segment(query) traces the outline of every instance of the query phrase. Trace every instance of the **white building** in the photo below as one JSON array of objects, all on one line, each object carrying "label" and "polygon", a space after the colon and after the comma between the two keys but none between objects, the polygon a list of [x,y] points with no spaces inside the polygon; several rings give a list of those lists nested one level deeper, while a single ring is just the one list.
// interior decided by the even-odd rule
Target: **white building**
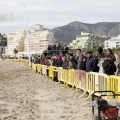
[{"label": "white building", "polygon": [[25,30],[18,30],[15,32],[11,32],[7,33],[7,42],[6,55],[14,55],[14,49],[17,49],[19,53],[20,52],[23,52],[24,50],[24,41],[26,34],[25,35]]},{"label": "white building", "polygon": [[115,48],[120,48],[120,34],[119,36],[111,38],[112,39],[106,40],[104,41],[103,46],[104,44],[104,49],[112,48],[110,49]]},{"label": "white building", "polygon": [[99,45],[100,43],[97,39],[96,41],[96,36],[90,33],[82,32],[81,31],[81,35],[77,35],[76,38],[76,40],[73,40],[70,44],[69,46],[73,49],[82,48],[80,49],[87,48],[97,48]]},{"label": "white building", "polygon": [[[29,29],[28,30],[28,36],[30,51],[31,54],[40,53],[41,53],[45,50],[47,49],[48,45],[53,45],[55,41],[54,34],[54,32],[52,30],[43,28],[43,25],[35,25],[33,28]],[[14,49],[17,49],[19,54],[18,55],[28,54],[28,42],[26,38],[26,31],[24,30],[18,30],[15,32],[11,32],[7,33],[7,44],[6,55],[10,55],[14,56]]]},{"label": "white building", "polygon": [[[28,36],[30,51],[30,53],[41,53],[45,50],[47,50],[48,46],[49,45],[53,45],[55,41],[54,34],[54,32],[52,30],[43,28],[43,25],[37,25],[32,28],[28,30]],[[27,39],[25,39],[24,48],[24,52],[27,52],[28,54],[28,43]]]}]

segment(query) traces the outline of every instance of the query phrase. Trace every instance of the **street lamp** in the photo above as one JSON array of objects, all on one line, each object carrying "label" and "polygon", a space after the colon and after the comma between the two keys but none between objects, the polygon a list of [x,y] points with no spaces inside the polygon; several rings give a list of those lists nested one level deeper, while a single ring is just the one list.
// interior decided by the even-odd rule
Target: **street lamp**
[{"label": "street lamp", "polygon": [[26,7],[27,4],[23,4],[25,12],[25,18],[26,30],[26,38],[28,45],[28,50],[29,62],[29,66],[31,66],[30,61],[31,63],[30,56],[30,48],[28,36],[28,31],[27,24],[27,20]]}]

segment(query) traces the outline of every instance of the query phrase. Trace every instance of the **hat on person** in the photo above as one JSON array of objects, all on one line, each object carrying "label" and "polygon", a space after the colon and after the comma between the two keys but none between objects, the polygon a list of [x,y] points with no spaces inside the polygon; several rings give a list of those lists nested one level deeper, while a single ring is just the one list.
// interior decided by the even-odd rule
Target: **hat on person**
[{"label": "hat on person", "polygon": [[73,53],[71,53],[68,55],[73,56]]},{"label": "hat on person", "polygon": [[89,50],[85,53],[87,54],[91,54],[94,53],[90,50]]}]

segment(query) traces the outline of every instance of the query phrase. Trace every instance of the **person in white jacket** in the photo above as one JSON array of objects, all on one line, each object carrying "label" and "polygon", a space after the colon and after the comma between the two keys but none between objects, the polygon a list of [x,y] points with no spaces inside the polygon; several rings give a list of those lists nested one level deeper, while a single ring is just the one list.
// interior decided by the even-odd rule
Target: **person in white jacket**
[{"label": "person in white jacket", "polygon": [[103,70],[102,63],[103,63],[105,58],[104,57],[100,57],[102,58],[99,58],[98,67],[99,65],[99,73],[104,73],[104,68]]}]

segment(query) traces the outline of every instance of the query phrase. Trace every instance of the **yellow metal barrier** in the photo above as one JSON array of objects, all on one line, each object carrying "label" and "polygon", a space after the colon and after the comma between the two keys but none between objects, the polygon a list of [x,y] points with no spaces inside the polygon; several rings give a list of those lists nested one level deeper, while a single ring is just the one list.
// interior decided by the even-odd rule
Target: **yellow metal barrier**
[{"label": "yellow metal barrier", "polygon": [[8,59],[4,59],[6,61],[10,61]]},{"label": "yellow metal barrier", "polygon": [[42,68],[41,64],[37,64],[37,72],[41,74],[42,72]]},{"label": "yellow metal barrier", "polygon": [[15,63],[17,60],[18,59],[14,59]]},{"label": "yellow metal barrier", "polygon": [[69,77],[68,79],[69,74],[68,70],[69,72],[69,69],[64,69],[65,74],[64,72],[63,74],[65,75],[63,75],[64,83],[67,84],[69,83]]},{"label": "yellow metal barrier", "polygon": [[24,59],[24,62],[26,63],[30,62],[26,59]]},{"label": "yellow metal barrier", "polygon": [[35,72],[36,70],[36,68],[37,64],[32,63],[32,68]]},{"label": "yellow metal barrier", "polygon": [[58,67],[58,79],[59,81],[63,81],[64,82],[64,80],[62,79],[64,79],[63,75],[64,71],[63,73],[63,68],[62,67]]},{"label": "yellow metal barrier", "polygon": [[[49,66],[49,68],[45,65],[30,63],[32,64],[32,68],[35,72],[37,70],[38,72],[43,74],[46,75],[47,75],[47,69],[49,69],[49,77],[53,79],[56,71],[57,73],[58,71],[58,80],[63,82],[68,85],[71,85],[72,87],[76,86],[75,87],[80,89],[84,91],[84,93],[88,92],[89,94],[88,98],[90,98],[94,91],[104,91],[111,90],[115,92],[116,94],[120,94],[120,77],[116,76],[107,76],[106,74],[102,74],[93,72],[85,73],[87,72],[81,70],[65,69],[61,68],[63,67],[58,67],[58,68],[53,66]],[[4,60],[11,61],[15,61],[22,62],[20,61],[28,63],[28,60],[24,59],[6,59]],[[120,101],[120,97],[117,97],[117,100]],[[97,96],[101,95],[101,93],[95,95],[97,95]]]},{"label": "yellow metal barrier", "polygon": [[[108,90],[112,90],[113,91],[117,94],[120,94],[120,77],[118,76],[117,76],[112,75],[108,77]],[[119,99],[117,100],[120,101],[120,97],[119,96],[115,98]]]},{"label": "yellow metal barrier", "polygon": [[84,91],[83,95],[82,96],[86,93],[86,85],[87,75],[86,71],[80,70],[75,70],[75,76],[74,80],[76,80],[74,82],[76,89],[78,88]]},{"label": "yellow metal barrier", "polygon": [[61,80],[64,84],[67,83],[68,77],[68,69],[62,69],[62,80]]},{"label": "yellow metal barrier", "polygon": [[[94,91],[107,91],[108,89],[108,76],[106,74],[102,74],[93,72],[91,72],[87,74],[87,80],[86,85],[86,89],[89,94],[89,97],[91,97],[91,95],[92,95]],[[95,95],[97,95],[97,96],[101,95],[101,93]]]},{"label": "yellow metal barrier", "polygon": [[21,62],[21,59],[17,59],[17,62]]},{"label": "yellow metal barrier", "polygon": [[49,77],[53,79],[54,74],[53,70],[53,66],[49,66]]},{"label": "yellow metal barrier", "polygon": [[49,77],[53,79],[51,80],[53,80],[55,73],[56,72],[58,72],[58,68],[53,66],[49,66]]},{"label": "yellow metal barrier", "polygon": [[68,69],[68,79],[67,77],[65,83],[72,86],[73,88],[74,86],[74,69]]},{"label": "yellow metal barrier", "polygon": [[46,65],[42,65],[42,73],[43,75],[47,75],[47,71],[48,67]]}]

